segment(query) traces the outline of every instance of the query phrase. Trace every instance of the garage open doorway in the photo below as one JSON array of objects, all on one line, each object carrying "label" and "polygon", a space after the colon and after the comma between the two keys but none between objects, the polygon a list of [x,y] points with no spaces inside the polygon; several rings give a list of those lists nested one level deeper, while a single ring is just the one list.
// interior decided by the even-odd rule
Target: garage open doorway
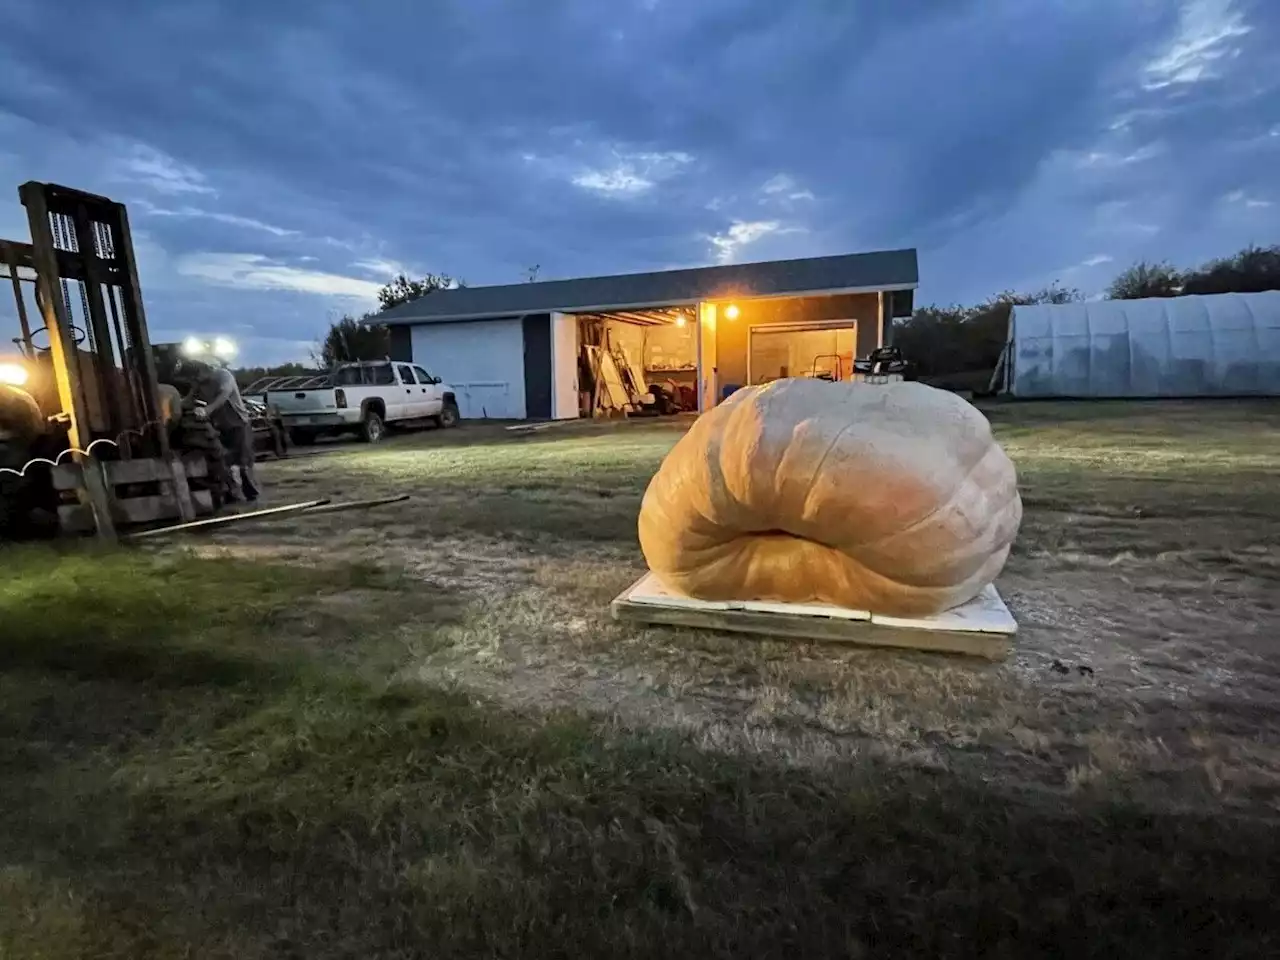
[{"label": "garage open doorway", "polygon": [[579,315],[579,364],[580,414],[585,417],[604,417],[650,415],[669,415],[698,409],[698,331],[694,309],[677,307],[651,310]]},{"label": "garage open doorway", "polygon": [[749,331],[747,381],[751,386],[789,377],[812,377],[831,380],[850,380],[853,374],[853,365],[857,350],[857,321],[852,318],[808,324],[752,326]]}]

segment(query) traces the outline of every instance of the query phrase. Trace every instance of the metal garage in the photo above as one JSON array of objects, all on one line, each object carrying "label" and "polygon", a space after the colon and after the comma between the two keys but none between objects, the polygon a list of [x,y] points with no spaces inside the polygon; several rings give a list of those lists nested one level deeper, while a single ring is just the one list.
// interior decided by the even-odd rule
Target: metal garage
[{"label": "metal garage", "polygon": [[852,360],[886,343],[894,317],[910,316],[918,275],[916,250],[900,250],[579,279],[440,290],[386,311],[378,317],[391,328],[392,359],[413,361],[456,388],[463,418],[564,419],[620,412],[635,406],[598,403],[602,383],[630,398],[665,388],[689,409],[708,410],[736,388],[788,376],[852,377]]}]

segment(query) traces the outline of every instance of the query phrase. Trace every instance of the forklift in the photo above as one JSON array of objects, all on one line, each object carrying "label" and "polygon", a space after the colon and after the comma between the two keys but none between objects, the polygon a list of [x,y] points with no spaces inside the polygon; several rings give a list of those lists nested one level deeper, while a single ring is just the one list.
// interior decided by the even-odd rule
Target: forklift
[{"label": "forklift", "polygon": [[[118,527],[172,520],[191,521],[220,507],[227,474],[222,449],[204,423],[204,441],[192,444],[185,422],[181,392],[160,380],[143,306],[127,213],[123,204],[72,188],[32,181],[18,188],[31,231],[31,242],[0,240],[0,280],[9,280],[21,333],[14,353],[0,357],[0,539],[48,532],[95,533],[104,540],[115,540]],[[33,288],[37,322],[27,312],[27,287]]]}]

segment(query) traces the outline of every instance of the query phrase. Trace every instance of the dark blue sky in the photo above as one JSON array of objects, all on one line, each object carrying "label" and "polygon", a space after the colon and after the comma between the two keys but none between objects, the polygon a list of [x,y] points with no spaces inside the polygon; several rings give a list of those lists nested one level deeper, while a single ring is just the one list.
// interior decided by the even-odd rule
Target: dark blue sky
[{"label": "dark blue sky", "polygon": [[[43,179],[104,193],[129,205],[150,321],[157,339],[194,332],[235,334],[253,362],[302,358],[333,316],[369,308],[378,285],[396,270],[448,272],[473,284],[516,282],[536,263],[543,279],[916,245],[921,250],[921,302],[973,301],[1001,289],[1061,282],[1094,292],[1137,257],[1191,263],[1253,243],[1280,243],[1280,2],[1268,0],[421,0],[239,2],[235,0],[0,0],[0,237],[27,237],[15,187],[25,179]],[[9,337],[9,309],[0,297],[0,332]]]}]

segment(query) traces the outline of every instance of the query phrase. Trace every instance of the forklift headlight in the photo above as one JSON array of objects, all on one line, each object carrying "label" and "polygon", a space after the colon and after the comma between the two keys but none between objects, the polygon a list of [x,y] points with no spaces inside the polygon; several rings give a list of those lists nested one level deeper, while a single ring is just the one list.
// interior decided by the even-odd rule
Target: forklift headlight
[{"label": "forklift headlight", "polygon": [[25,366],[15,363],[0,363],[0,383],[11,386],[20,387],[25,386],[29,378],[29,372]]}]

